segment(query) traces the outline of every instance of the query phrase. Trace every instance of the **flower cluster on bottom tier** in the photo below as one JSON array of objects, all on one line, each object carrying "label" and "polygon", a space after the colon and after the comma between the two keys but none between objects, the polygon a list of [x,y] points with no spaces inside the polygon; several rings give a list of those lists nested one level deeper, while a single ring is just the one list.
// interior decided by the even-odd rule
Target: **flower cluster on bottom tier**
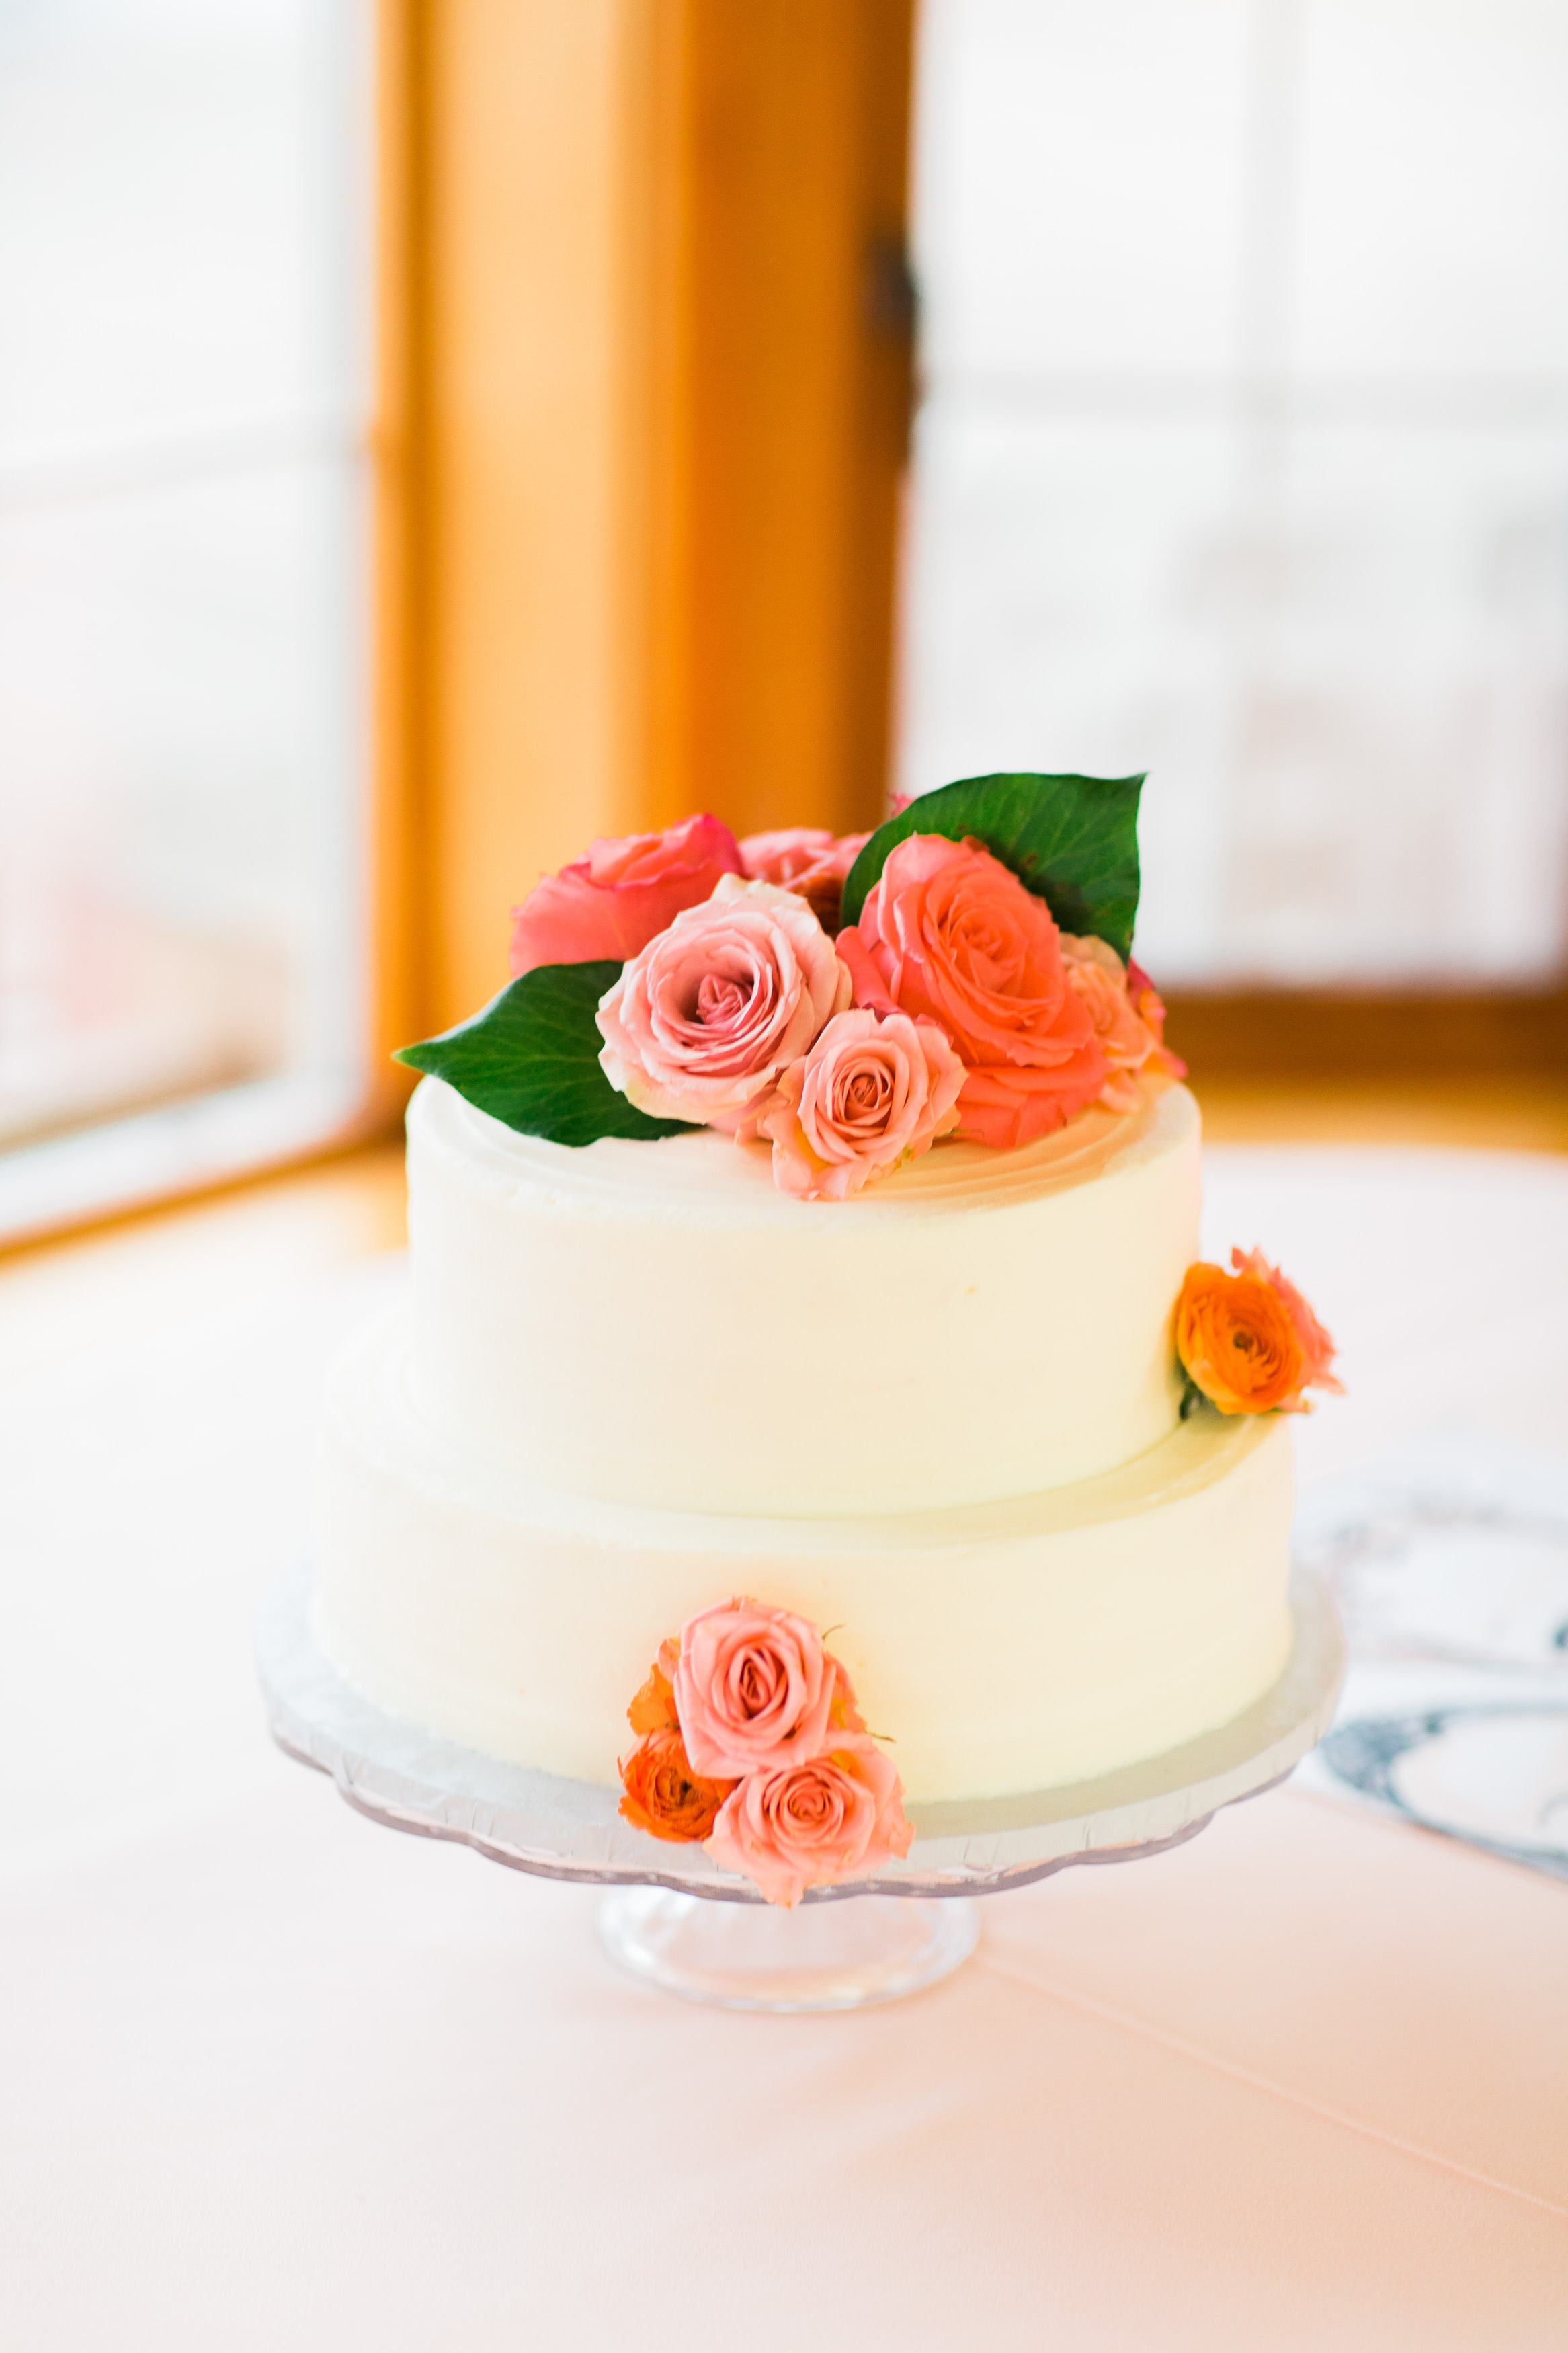
[{"label": "flower cluster on bottom tier", "polygon": [[832,1883],[907,1854],[914,1833],[904,1814],[900,1778],[863,1724],[847,1675],[808,1619],[738,1597],[699,1612],[666,1642],[626,1712],[639,1746],[619,1765],[625,1791],[619,1810],[635,1826],[672,1842],[703,1842],[719,1863],[751,1877],[768,1902],[793,1906],[808,1886]]}]

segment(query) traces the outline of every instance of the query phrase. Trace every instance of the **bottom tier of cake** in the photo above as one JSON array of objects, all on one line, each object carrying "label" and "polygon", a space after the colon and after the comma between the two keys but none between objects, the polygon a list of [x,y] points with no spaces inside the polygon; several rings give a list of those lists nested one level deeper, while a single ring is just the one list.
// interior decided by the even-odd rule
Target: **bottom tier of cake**
[{"label": "bottom tier of cake", "polygon": [[835,1521],[676,1514],[601,1503],[541,1486],[499,1460],[457,1448],[423,1420],[411,1394],[408,1326],[400,1315],[368,1331],[334,1371],[325,1416],[319,1502],[318,1637],[339,1670],[384,1708],[472,1747],[550,1773],[610,1784],[633,1740],[625,1711],[663,1639],[700,1609],[739,1593],[798,1610],[820,1625],[850,1672],[869,1728],[886,1737],[911,1803],[1033,1790],[1112,1770],[1223,1724],[1255,1701],[1280,1674],[1291,1640],[1287,1592],[1291,1476],[1289,1429],[1277,1418],[1229,1420],[1205,1410],[1119,1471],[1045,1494],[955,1511]]}]

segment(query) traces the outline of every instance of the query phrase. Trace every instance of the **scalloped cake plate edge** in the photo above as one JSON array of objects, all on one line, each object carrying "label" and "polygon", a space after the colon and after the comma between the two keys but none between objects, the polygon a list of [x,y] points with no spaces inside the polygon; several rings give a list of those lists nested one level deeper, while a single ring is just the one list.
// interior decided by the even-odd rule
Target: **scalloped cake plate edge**
[{"label": "scalloped cake plate edge", "polygon": [[[719,1869],[700,1847],[677,1848],[634,1830],[617,1815],[619,1789],[542,1774],[484,1756],[397,1719],[362,1695],[328,1662],[312,1632],[313,1567],[299,1560],[278,1579],[256,1614],[256,1655],[273,1737],[289,1755],[330,1775],[351,1805],[390,1828],[466,1843],[488,1858],[539,1875],[601,1883],[652,1883],[727,1900],[761,1901],[751,1883]],[[1298,1566],[1290,1580],[1293,1644],[1281,1677],[1250,1709],[1200,1737],[1100,1778],[1003,1798],[910,1808],[917,1836],[907,1861],[872,1877],[807,1892],[807,1902],[872,1894],[953,1896],[1002,1891],[1076,1863],[1133,1860],[1184,1841],[1219,1810],[1283,1780],[1331,1726],[1343,1678],[1346,1652],[1336,1609],[1321,1577]]]}]

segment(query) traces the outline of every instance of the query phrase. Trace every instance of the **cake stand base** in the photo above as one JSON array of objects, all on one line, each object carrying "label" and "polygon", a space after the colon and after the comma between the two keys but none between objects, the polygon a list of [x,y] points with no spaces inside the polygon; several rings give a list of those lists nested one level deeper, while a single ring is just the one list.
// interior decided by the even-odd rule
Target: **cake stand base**
[{"label": "cake stand base", "polygon": [[718,1901],[650,1884],[617,1887],[601,1904],[600,1934],[612,1957],[633,1976],[684,1999],[736,2010],[790,2013],[845,2010],[892,2000],[931,1985],[956,1970],[975,1948],[980,1926],[973,1901],[870,1895],[790,1909]]}]

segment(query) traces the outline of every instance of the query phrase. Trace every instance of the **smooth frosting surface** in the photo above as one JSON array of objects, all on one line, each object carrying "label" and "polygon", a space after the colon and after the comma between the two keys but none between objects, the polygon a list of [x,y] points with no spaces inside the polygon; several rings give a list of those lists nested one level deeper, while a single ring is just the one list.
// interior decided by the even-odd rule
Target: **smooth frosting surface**
[{"label": "smooth frosting surface", "polygon": [[805,1519],[946,1509],[1067,1487],[1143,1453],[1175,1429],[1179,1392],[1171,1340],[1173,1305],[1198,1241],[1200,1137],[1197,1108],[1185,1088],[1151,1080],[1134,1114],[1091,1109],[1058,1134],[1010,1154],[946,1142],[847,1204],[792,1200],[773,1186],[769,1152],[707,1131],[651,1145],[606,1139],[577,1151],[517,1134],[429,1079],[412,1101],[408,1123],[417,1399],[425,1419],[451,1440],[560,1490],[663,1509]]},{"label": "smooth frosting surface", "polygon": [[340,1364],[328,1393],[320,1491],[321,1637],[338,1665],[380,1704],[458,1740],[522,1765],[606,1783],[632,1741],[624,1713],[661,1640],[698,1609],[736,1592],[753,1593],[830,1626],[873,1730],[888,1734],[910,1802],[1025,1791],[1110,1770],[1220,1725],[1258,1697],[1281,1672],[1290,1638],[1286,1596],[1291,1484],[1289,1428],[1277,1417],[1228,1420],[1205,1411],[1115,1470],[1050,1493],[872,1519],[668,1512],[587,1498],[537,1482],[517,1463],[460,1448],[433,1427],[414,1393],[409,1325],[402,1314],[366,1334]]}]

